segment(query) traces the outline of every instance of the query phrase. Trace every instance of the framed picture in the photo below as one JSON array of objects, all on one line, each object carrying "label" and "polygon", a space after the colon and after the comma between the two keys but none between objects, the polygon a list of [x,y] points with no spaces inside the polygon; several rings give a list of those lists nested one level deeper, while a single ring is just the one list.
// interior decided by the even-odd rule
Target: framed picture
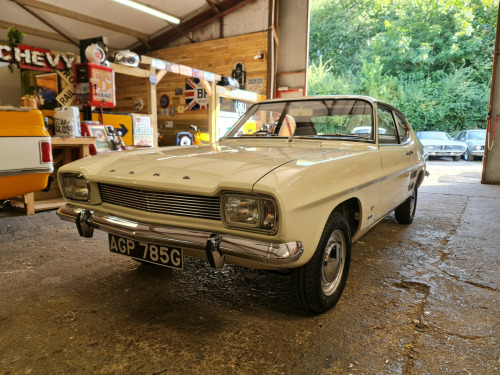
[{"label": "framed picture", "polygon": [[111,148],[108,139],[108,135],[106,129],[104,125],[87,125],[89,132],[91,136],[96,138],[95,144],[97,153],[108,152],[106,151],[111,151]]},{"label": "framed picture", "polygon": [[36,84],[38,88],[38,92],[42,100],[40,108],[45,109],[52,109],[56,107],[57,103],[56,99],[58,95],[59,91],[59,86],[58,77],[57,73],[48,73],[44,74],[39,74],[35,76]]}]

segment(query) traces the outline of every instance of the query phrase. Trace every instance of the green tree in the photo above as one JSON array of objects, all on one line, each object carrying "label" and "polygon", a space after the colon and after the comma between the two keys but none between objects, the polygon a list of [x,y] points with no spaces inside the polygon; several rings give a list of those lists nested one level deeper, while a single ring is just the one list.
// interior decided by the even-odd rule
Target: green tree
[{"label": "green tree", "polygon": [[312,0],[311,5],[310,44],[309,54],[311,63],[318,65],[320,60],[327,61],[338,71],[347,72],[347,71],[358,72],[361,68],[360,51],[366,48],[368,41],[381,26],[377,21],[377,15],[379,11],[379,1],[373,2],[369,0]]},{"label": "green tree", "polygon": [[490,0],[311,0],[309,94],[365,94],[387,101],[402,109],[416,130],[442,129],[452,133],[460,129],[477,126],[484,127],[487,112],[498,3]]},{"label": "green tree", "polygon": [[322,59],[320,58],[317,64],[313,63],[308,66],[308,91],[309,95],[347,95],[353,92],[352,84],[353,80],[349,73],[344,76],[336,76],[332,73],[331,66],[331,62],[323,63]]}]

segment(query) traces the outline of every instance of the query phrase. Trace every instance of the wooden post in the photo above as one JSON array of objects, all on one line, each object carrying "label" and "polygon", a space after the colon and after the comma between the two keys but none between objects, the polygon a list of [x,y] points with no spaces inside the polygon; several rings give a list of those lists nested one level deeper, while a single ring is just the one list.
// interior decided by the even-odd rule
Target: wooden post
[{"label": "wooden post", "polygon": [[213,144],[217,141],[217,119],[219,115],[220,107],[220,103],[219,96],[215,82],[210,82],[210,90],[206,90],[209,96],[208,120],[209,130],[209,135],[210,143]]},{"label": "wooden post", "polygon": [[[152,64],[150,66],[150,75],[148,81],[148,109],[151,116],[151,124],[153,128],[153,141],[154,147],[158,147],[158,139],[157,108],[156,85],[157,79],[156,75],[156,71]],[[153,83],[150,81],[154,80]]]}]

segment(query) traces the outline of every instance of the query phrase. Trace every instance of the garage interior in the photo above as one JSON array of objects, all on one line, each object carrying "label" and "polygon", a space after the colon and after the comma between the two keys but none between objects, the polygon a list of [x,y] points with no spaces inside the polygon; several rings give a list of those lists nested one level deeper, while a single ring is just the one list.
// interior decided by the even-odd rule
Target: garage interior
[{"label": "garage interior", "polygon": [[[344,374],[500,373],[500,272],[500,236],[498,221],[500,209],[500,142],[494,142],[500,109],[499,46],[498,27],[493,64],[488,133],[489,144],[482,162],[460,162],[458,168],[442,161],[427,164],[430,174],[420,189],[416,218],[411,226],[398,226],[390,215],[353,246],[351,271],[345,292],[336,308],[318,317],[303,313],[289,293],[287,276],[229,266],[216,270],[196,259],[182,272],[154,269],[111,255],[105,247],[106,237],[102,232],[91,239],[80,238],[71,224],[61,221],[54,212],[62,203],[56,180],[50,190],[11,198],[10,207],[0,213],[0,374],[56,374],[79,373],[116,374]],[[205,130],[213,140],[238,117],[236,102],[251,103],[263,99],[307,94],[309,1],[251,0],[150,0],[142,2],[180,18],[176,25],[113,1],[0,0],[0,35],[6,35],[12,25],[25,34],[22,44],[81,61],[81,41],[95,38],[105,44],[109,51],[132,50],[142,57],[139,68],[110,63],[115,72],[116,106],[102,113],[103,120],[114,113],[128,126],[127,145],[171,146],[179,143],[179,134],[195,137],[192,125]],[[0,65],[0,105],[22,105],[21,97],[32,94],[23,90],[21,69],[8,70],[7,62]],[[207,95],[196,110],[188,109],[186,90],[196,77]],[[140,138],[131,136],[139,119],[147,118],[153,131]],[[240,78],[244,70],[244,85],[239,90],[215,84],[224,77]],[[67,162],[63,145],[54,151],[55,168]],[[40,73],[31,67],[26,75],[29,87]],[[88,120],[98,120],[100,113],[84,113]],[[41,111],[53,117],[53,107]],[[72,150],[72,160],[82,155]]]}]

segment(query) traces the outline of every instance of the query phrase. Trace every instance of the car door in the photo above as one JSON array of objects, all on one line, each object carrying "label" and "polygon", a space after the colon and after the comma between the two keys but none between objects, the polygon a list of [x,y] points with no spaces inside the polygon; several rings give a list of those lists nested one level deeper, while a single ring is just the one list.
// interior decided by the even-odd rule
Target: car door
[{"label": "car door", "polygon": [[469,139],[468,140],[468,135],[469,135],[467,131],[463,131],[459,133],[456,138],[457,141],[465,142],[466,143],[468,148],[471,149],[470,143],[471,143]]},{"label": "car door", "polygon": [[466,142],[468,141],[467,137],[468,133],[465,131],[463,131],[459,133],[456,138],[457,141]]},{"label": "car door", "polygon": [[411,191],[411,184],[410,179],[417,156],[414,151],[415,141],[409,138],[409,134],[408,127],[402,117],[389,108],[380,105],[377,107],[378,137],[378,142],[381,158],[383,174],[381,186],[380,214],[384,215],[392,210],[406,199],[409,195]]}]

